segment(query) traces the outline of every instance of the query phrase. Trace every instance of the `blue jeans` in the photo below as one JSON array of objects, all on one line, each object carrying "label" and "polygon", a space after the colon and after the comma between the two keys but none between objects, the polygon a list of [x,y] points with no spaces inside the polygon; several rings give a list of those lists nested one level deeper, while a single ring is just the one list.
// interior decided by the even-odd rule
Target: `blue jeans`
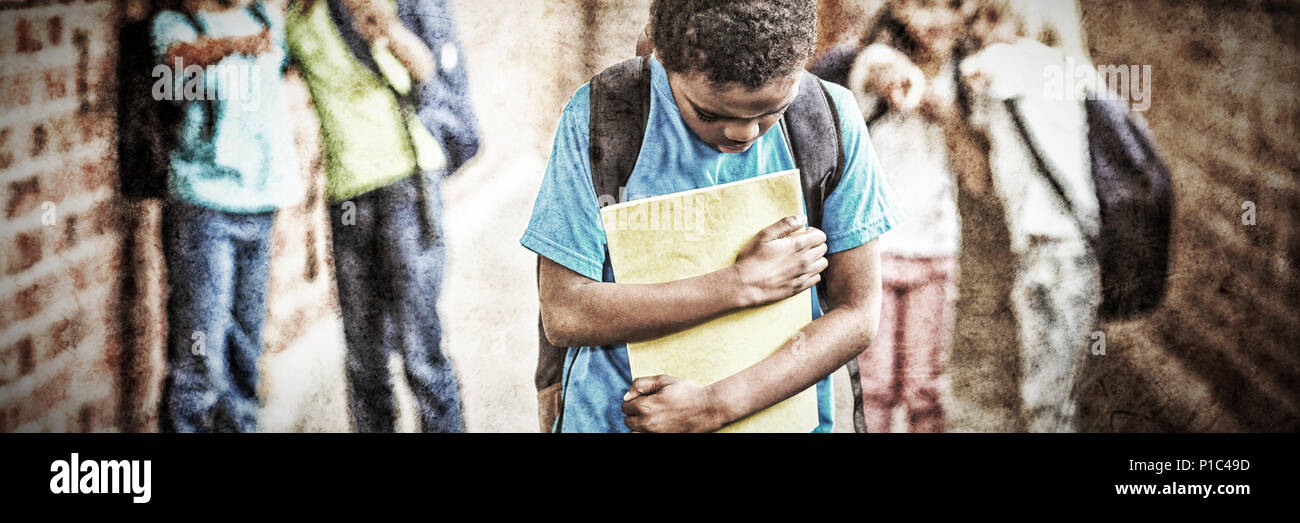
[{"label": "blue jeans", "polygon": [[[402,355],[408,384],[416,399],[423,432],[464,432],[460,384],[451,363],[441,349],[442,335],[437,306],[445,265],[445,243],[438,228],[442,211],[438,188],[442,175],[435,174],[412,176],[346,201],[333,203],[330,210],[337,283],[347,346],[346,361],[350,407],[357,432],[391,432],[395,429],[396,413],[388,361],[393,350]],[[423,176],[431,193],[422,205],[415,176]]]},{"label": "blue jeans", "polygon": [[234,214],[192,205],[176,199],[166,202],[163,229],[169,288],[167,369],[161,406],[162,430],[172,432],[256,432],[259,403],[256,393],[269,268],[269,254],[274,213]]}]

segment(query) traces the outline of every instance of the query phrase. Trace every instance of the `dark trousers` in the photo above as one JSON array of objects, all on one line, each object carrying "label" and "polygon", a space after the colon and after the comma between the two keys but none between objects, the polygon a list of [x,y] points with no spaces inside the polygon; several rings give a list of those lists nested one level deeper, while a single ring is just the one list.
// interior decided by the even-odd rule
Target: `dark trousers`
[{"label": "dark trousers", "polygon": [[438,314],[438,302],[445,265],[445,243],[439,230],[442,211],[439,192],[440,174],[423,175],[431,193],[422,206],[415,175],[345,201],[332,203],[330,209],[337,282],[347,345],[346,369],[352,418],[357,432],[390,432],[395,429],[396,411],[388,362],[391,351],[398,351],[404,361],[406,380],[416,399],[423,432],[464,432],[460,384],[451,362],[442,350],[442,329]]},{"label": "dark trousers", "polygon": [[163,229],[169,291],[167,365],[161,408],[161,430],[169,432],[255,432],[260,404],[257,396],[258,364],[262,349],[262,336],[269,269],[271,237],[274,213],[241,214],[229,213],[172,200],[166,204]]}]

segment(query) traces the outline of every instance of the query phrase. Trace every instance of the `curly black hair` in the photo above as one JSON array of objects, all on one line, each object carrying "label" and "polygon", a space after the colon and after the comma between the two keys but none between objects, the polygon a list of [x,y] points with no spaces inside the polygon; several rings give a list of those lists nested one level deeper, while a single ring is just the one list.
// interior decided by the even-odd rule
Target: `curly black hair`
[{"label": "curly black hair", "polygon": [[701,72],[715,85],[738,84],[749,89],[758,89],[773,80],[801,70],[814,52],[817,35],[816,0],[653,0],[650,8],[651,36],[657,56],[667,70],[682,73]]}]

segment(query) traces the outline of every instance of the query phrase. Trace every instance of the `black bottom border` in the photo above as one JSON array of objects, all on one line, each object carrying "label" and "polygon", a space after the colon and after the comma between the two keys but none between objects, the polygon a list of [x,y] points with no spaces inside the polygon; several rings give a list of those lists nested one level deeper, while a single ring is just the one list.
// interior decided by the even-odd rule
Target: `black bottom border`
[{"label": "black bottom border", "polygon": [[[1012,514],[1047,502],[1069,513],[1078,509],[1143,506],[1194,509],[1213,507],[1249,508],[1291,501],[1297,492],[1298,439],[1295,434],[1153,434],[731,435],[708,436],[480,434],[450,435],[395,434],[0,434],[0,498],[6,508],[32,504],[46,509],[87,508],[162,514],[175,509],[246,513],[248,507],[278,507],[297,511],[412,507],[419,512],[462,506],[481,512],[514,509],[555,517],[595,499],[636,512],[658,511],[678,501],[705,502],[709,507],[760,508],[785,501],[867,516],[880,513],[876,506],[914,507],[926,512],[948,508],[983,509]],[[134,503],[132,493],[53,493],[58,471],[70,469],[74,452],[84,473],[87,461],[149,460],[149,502]],[[1129,485],[1154,485],[1155,493],[1118,494]],[[1203,495],[1190,486],[1234,489]]]}]

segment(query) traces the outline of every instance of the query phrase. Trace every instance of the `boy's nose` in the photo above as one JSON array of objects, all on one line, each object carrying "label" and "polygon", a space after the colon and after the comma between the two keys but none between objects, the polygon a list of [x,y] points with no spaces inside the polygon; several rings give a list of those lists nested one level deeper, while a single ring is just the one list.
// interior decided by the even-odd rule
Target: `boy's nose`
[{"label": "boy's nose", "polygon": [[723,131],[724,136],[728,139],[737,142],[749,142],[757,138],[759,134],[759,126],[757,121],[730,126],[725,127]]}]

